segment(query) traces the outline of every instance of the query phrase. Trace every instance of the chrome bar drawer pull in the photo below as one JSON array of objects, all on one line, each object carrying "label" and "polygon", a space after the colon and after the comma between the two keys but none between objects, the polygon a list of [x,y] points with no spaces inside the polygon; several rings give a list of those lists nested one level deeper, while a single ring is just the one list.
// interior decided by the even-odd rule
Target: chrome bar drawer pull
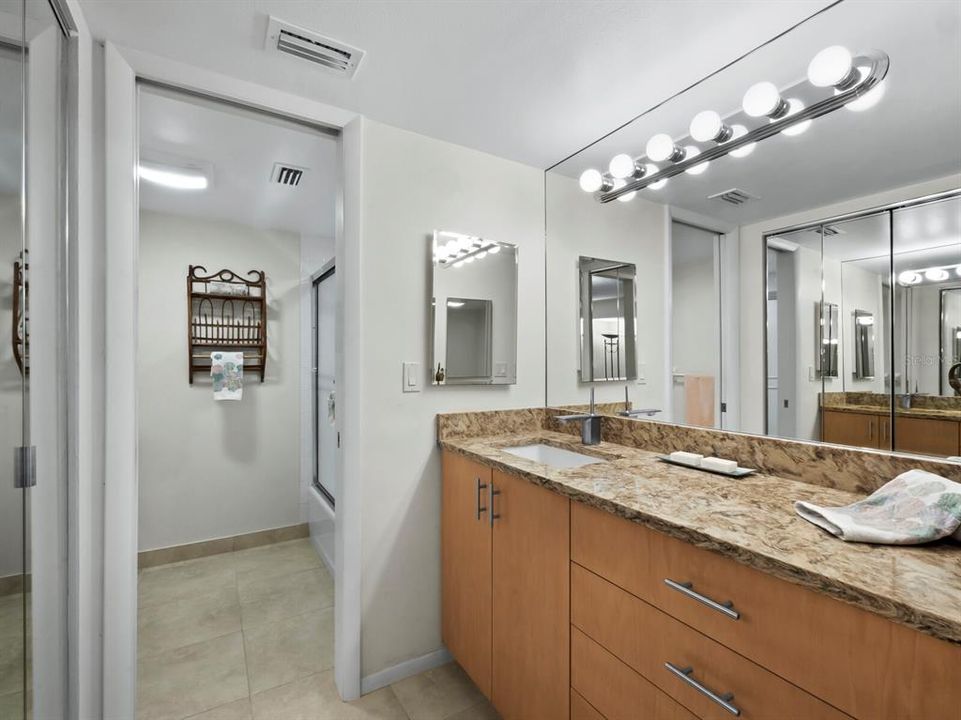
[{"label": "chrome bar drawer pull", "polygon": [[481,513],[486,512],[487,508],[481,505],[481,491],[487,488],[487,484],[481,482],[479,476],[476,480],[476,519],[480,520]]},{"label": "chrome bar drawer pull", "polygon": [[732,619],[736,620],[740,618],[739,612],[733,609],[733,602],[731,601],[720,603],[708,597],[697,592],[693,588],[693,583],[689,582],[680,583],[668,578],[664,578],[664,583],[673,589],[719,612]]},{"label": "chrome bar drawer pull", "polygon": [[712,700],[733,715],[740,716],[741,710],[731,703],[734,697],[733,693],[726,693],[719,695],[693,678],[693,668],[689,666],[682,668],[676,666],[669,662],[665,662],[666,669],[691,687]]},{"label": "chrome bar drawer pull", "polygon": [[500,515],[494,511],[494,498],[502,493],[500,490],[496,490],[493,482],[491,480],[489,494],[489,507],[490,509],[488,514],[490,527],[494,528],[494,521],[500,518]]}]

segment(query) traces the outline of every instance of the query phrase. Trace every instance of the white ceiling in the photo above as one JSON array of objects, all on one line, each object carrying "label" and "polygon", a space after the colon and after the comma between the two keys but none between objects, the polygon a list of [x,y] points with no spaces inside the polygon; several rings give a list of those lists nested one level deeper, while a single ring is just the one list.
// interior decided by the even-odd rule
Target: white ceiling
[{"label": "white ceiling", "polygon": [[[197,167],[210,175],[210,186],[204,191],[173,190],[142,181],[140,185],[141,206],[149,210],[228,220],[246,225],[332,238],[335,232],[335,204],[337,184],[337,140],[316,130],[224,105],[143,87],[140,102],[141,159],[179,167]],[[307,168],[299,185],[290,187],[270,182],[275,161]]]},{"label": "white ceiling", "polygon": [[[955,0],[928,0],[922,3],[848,0],[829,9],[727,69],[587,149],[557,168],[557,172],[576,178],[587,167],[605,169],[612,155],[625,152],[641,156],[648,138],[663,131],[678,139],[687,135],[689,121],[699,111],[710,108],[724,115],[738,109],[745,90],[759,80],[769,80],[784,89],[804,78],[809,60],[823,47],[840,43],[857,52],[877,48],[889,53],[891,63],[883,99],[873,108],[860,114],[843,109],[816,119],[805,133],[794,137],[778,136],[762,141],[747,158],[725,157],[713,162],[703,175],[678,175],[659,191],[645,190],[638,195],[733,224],[744,224],[795,213],[913,183],[961,172],[961,4]],[[737,208],[717,200],[707,200],[709,195],[737,187],[759,198]]]},{"label": "white ceiling", "polygon": [[[86,20],[96,37],[362,113],[376,120],[539,167],[547,167],[827,5],[830,0],[715,0],[708,2],[549,0],[406,0],[331,1],[223,0],[80,0]],[[333,76],[309,62],[263,50],[267,18],[271,14],[367,50],[367,55],[353,81]]]}]

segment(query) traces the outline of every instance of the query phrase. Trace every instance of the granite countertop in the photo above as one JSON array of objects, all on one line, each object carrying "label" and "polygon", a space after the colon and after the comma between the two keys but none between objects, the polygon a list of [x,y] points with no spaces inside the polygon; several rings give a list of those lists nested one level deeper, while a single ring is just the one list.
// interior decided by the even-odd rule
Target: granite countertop
[{"label": "granite countertop", "polygon": [[[961,643],[961,544],[945,541],[922,546],[883,546],[843,542],[794,514],[793,501],[806,500],[825,505],[845,505],[864,496],[763,474],[734,479],[659,462],[653,452],[604,442],[587,448],[572,435],[544,430],[520,434],[440,440],[442,448],[461,453],[564,495],[721,554],[772,575],[827,594],[949,642]],[[556,469],[506,453],[501,448],[541,442],[609,460],[575,469]]]},{"label": "granite countertop", "polygon": [[[961,421],[961,411],[955,410],[917,407],[903,408],[899,406],[895,408],[897,417],[912,417],[928,419],[935,419]],[[890,412],[889,408],[871,405],[842,404],[844,405],[825,405],[821,408],[826,411],[831,411],[889,416]]]}]

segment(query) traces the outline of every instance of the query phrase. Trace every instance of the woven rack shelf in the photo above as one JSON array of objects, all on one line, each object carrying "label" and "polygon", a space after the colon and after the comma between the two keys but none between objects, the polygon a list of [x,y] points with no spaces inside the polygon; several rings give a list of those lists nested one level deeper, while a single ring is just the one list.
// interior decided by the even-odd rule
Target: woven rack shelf
[{"label": "woven rack shelf", "polygon": [[225,268],[210,275],[204,266],[190,266],[187,278],[188,330],[188,381],[193,384],[194,373],[199,372],[210,375],[210,353],[218,350],[244,353],[244,373],[256,372],[264,382],[267,354],[267,324],[266,281],[264,271],[250,270],[245,277]]}]

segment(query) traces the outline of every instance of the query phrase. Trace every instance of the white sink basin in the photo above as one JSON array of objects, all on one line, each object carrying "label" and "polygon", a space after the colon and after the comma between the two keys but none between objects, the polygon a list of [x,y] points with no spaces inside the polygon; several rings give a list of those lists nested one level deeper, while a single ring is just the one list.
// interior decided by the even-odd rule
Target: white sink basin
[{"label": "white sink basin", "polygon": [[546,444],[539,443],[502,449],[507,453],[558,469],[576,468],[592,464],[604,462],[603,460]]}]

